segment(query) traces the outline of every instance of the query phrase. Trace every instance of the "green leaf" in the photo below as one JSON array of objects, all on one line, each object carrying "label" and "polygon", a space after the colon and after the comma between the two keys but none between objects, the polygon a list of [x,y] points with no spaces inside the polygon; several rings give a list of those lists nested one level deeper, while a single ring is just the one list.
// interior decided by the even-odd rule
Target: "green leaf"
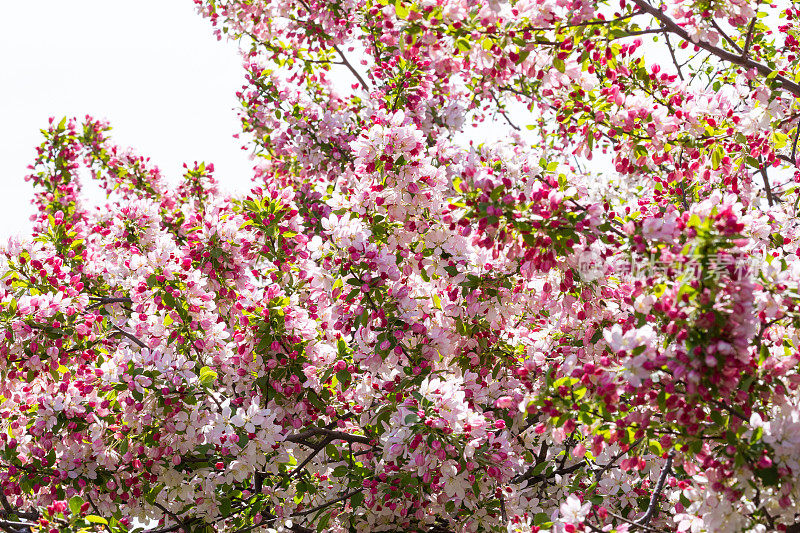
[{"label": "green leaf", "polygon": [[85,520],[92,523],[96,523],[104,525],[108,525],[108,521],[104,518],[96,515],[86,515]]},{"label": "green leaf", "polygon": [[325,449],[326,453],[332,460],[337,461],[340,459],[340,456],[338,448],[333,444],[328,444]]},{"label": "green leaf", "polygon": [[430,279],[425,269],[423,268],[421,269],[420,270],[420,275],[422,279],[426,282],[428,282],[431,280]]},{"label": "green leaf", "polygon": [[336,376],[340,383],[345,384],[343,383],[347,383],[351,381],[351,374],[346,370],[341,370],[336,373]]},{"label": "green leaf", "polygon": [[536,476],[542,473],[549,463],[543,461],[535,466],[532,471],[532,476]]},{"label": "green leaf", "polygon": [[771,466],[773,467],[762,469],[756,469],[755,473],[762,481],[765,486],[773,486],[777,485],[779,480],[779,476],[778,471],[776,466]]},{"label": "green leaf", "polygon": [[649,442],[649,447],[653,454],[659,456],[663,455],[663,449],[659,441],[652,438]]},{"label": "green leaf", "polygon": [[351,506],[354,509],[360,506],[363,502],[365,498],[363,492],[360,492],[353,495],[350,500]]},{"label": "green leaf", "polygon": [[80,507],[82,506],[83,502],[82,498],[79,496],[73,496],[69,501],[69,506],[70,512],[74,515],[78,515],[80,511]]},{"label": "green leaf", "polygon": [[203,385],[207,386],[214,382],[217,377],[217,373],[208,367],[205,366],[201,368],[199,376],[200,381]]},{"label": "green leaf", "polygon": [[722,156],[722,151],[721,147],[716,147],[712,152],[711,156],[712,162],[712,168],[715,170],[719,169],[720,167]]},{"label": "green leaf", "polygon": [[226,498],[223,498],[219,500],[219,507],[220,511],[223,516],[229,515],[231,511],[231,503],[230,499]]},{"label": "green leaf", "polygon": [[406,19],[411,11],[405,5],[402,0],[395,0],[394,6],[396,14],[399,19]]},{"label": "green leaf", "polygon": [[317,524],[317,531],[320,532],[325,531],[329,523],[331,517],[330,513],[327,513],[322,515]]},{"label": "green leaf", "polygon": [[405,416],[404,422],[407,424],[414,424],[419,422],[420,420],[419,416],[415,413],[411,413]]}]

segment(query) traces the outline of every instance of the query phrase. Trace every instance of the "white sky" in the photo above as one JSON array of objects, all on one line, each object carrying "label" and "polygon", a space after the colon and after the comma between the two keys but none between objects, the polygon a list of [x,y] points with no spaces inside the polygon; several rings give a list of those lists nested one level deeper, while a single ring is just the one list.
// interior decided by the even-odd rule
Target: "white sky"
[{"label": "white sky", "polygon": [[196,14],[192,0],[27,0],[3,3],[0,24],[0,242],[13,234],[29,234],[32,188],[24,179],[49,116],[91,116],[110,120],[112,141],[123,147],[127,145],[159,166],[166,177],[174,179],[182,175],[182,164],[201,160],[214,163],[217,178],[228,191],[246,188],[252,164],[239,141],[231,136],[241,130],[234,108],[238,106],[235,93],[243,83],[241,63],[234,44],[215,40],[210,23]]}]

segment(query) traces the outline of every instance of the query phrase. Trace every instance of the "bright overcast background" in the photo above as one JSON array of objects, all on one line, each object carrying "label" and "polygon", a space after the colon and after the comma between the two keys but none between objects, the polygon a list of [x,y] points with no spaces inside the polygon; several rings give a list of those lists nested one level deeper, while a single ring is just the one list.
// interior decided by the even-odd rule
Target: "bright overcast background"
[{"label": "bright overcast background", "polygon": [[32,191],[30,183],[23,181],[50,116],[92,116],[110,121],[112,141],[152,160],[170,180],[181,176],[183,162],[213,161],[220,184],[230,191],[246,188],[252,165],[239,141],[231,136],[240,130],[234,109],[238,104],[235,93],[243,83],[241,64],[234,44],[215,40],[210,23],[196,14],[192,0],[27,0],[4,3],[0,24],[0,242],[12,235],[29,235]]}]

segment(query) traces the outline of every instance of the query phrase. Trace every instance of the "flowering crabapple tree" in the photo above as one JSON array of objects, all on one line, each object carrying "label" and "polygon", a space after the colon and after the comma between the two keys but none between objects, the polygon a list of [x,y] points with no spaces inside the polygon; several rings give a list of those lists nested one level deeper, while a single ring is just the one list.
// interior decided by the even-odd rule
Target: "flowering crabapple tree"
[{"label": "flowering crabapple tree", "polygon": [[[800,531],[800,296],[798,155],[800,7],[787,0],[488,0],[195,0],[219,36],[241,41],[246,82],[240,93],[242,126],[255,161],[252,191],[236,198],[219,192],[210,163],[189,166],[178,187],[171,187],[149,160],[114,146],[102,121],[53,120],[46,130],[30,174],[37,210],[30,240],[12,238],[2,249],[0,372],[0,530],[7,532],[209,532],[286,531],[529,532]],[[108,194],[106,205],[94,205],[81,187],[92,180]]]}]

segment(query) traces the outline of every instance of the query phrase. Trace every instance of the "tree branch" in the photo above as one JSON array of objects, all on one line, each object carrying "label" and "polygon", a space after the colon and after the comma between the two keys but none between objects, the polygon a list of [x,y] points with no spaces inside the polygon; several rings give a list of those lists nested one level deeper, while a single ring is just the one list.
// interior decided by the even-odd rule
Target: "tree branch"
[{"label": "tree branch", "polygon": [[712,18],[712,24],[718,32],[738,53],[742,54],[743,51],[742,48],[737,45],[736,42],[731,39],[718,24],[714,18]]},{"label": "tree branch", "polygon": [[768,204],[770,207],[774,205],[774,198],[769,181],[766,169],[764,165],[762,164],[759,169],[761,176],[762,176],[767,198]]},{"label": "tree branch", "polygon": [[147,348],[147,345],[133,335],[123,330],[117,326],[112,324],[112,328],[117,332],[134,343],[141,348]]},{"label": "tree branch", "polygon": [[336,499],[324,503],[306,510],[293,513],[292,516],[306,516],[315,512],[326,508],[337,503],[344,501],[348,499],[352,496],[363,491],[365,489],[361,486],[360,488],[352,490]]},{"label": "tree branch", "polygon": [[103,305],[117,303],[132,303],[131,299],[127,297],[102,297],[90,296],[90,300],[94,302],[85,309],[92,309]]},{"label": "tree branch", "polygon": [[294,476],[302,470],[317,454],[331,442],[336,439],[329,436],[324,439],[318,446],[314,447],[308,457],[305,458],[289,475],[290,478]]},{"label": "tree branch", "polygon": [[369,91],[369,87],[365,80],[361,76],[352,65],[337,45],[333,45],[334,50],[338,53],[345,67],[347,67],[350,71],[356,78],[362,87],[365,91]]},{"label": "tree branch", "polygon": [[184,527],[185,523],[174,513],[167,508],[155,501],[153,504],[155,506],[167,515],[171,517],[176,523],[177,527],[176,529]]},{"label": "tree branch", "polygon": [[10,521],[0,520],[0,527],[7,528],[22,528],[26,527],[30,528],[39,526],[39,524],[26,522]]},{"label": "tree branch", "polygon": [[658,507],[658,501],[664,486],[667,477],[671,471],[673,459],[675,454],[675,450],[671,450],[668,454],[666,462],[662,470],[654,490],[651,496],[649,504],[644,516],[637,521],[636,520],[636,525],[643,526],[647,526],[652,518],[656,514]]},{"label": "tree branch", "polygon": [[[765,65],[723,49],[701,40],[695,43],[691,38],[686,30],[680,26],[658,8],[652,6],[644,0],[632,0],[635,4],[658,20],[672,33],[680,37],[686,41],[694,44],[706,50],[717,57],[736,65],[749,69],[754,69],[764,77],[774,72],[774,70]],[[774,79],[778,85],[795,95],[800,97],[800,84],[790,80],[778,74]]]},{"label": "tree branch", "polygon": [[318,435],[325,435],[329,437],[333,440],[343,440],[343,441],[360,443],[369,445],[372,444],[372,440],[368,437],[359,435],[355,435],[339,431],[322,428],[312,428],[286,437],[285,441],[297,443],[305,443],[308,438]]},{"label": "tree branch", "polygon": [[[99,516],[101,516],[101,514],[98,508],[91,497],[91,494],[87,491],[86,495],[89,502],[91,506],[95,513]],[[104,523],[104,529],[106,529],[109,533],[113,533],[107,522],[105,525]]]},{"label": "tree branch", "polygon": [[751,21],[749,25],[748,30],[746,35],[744,47],[742,51],[742,58],[746,59],[747,58],[752,41],[754,30],[755,24],[758,17],[754,16]]}]

